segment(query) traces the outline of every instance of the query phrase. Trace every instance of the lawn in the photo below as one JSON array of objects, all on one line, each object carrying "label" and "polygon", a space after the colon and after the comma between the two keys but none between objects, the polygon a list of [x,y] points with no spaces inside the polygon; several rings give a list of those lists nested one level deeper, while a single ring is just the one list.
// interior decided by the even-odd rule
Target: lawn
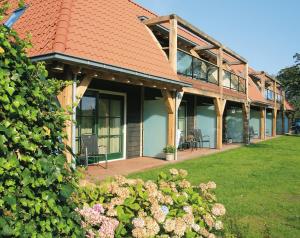
[{"label": "lawn", "polygon": [[148,179],[154,179],[161,171],[165,171],[172,167],[186,169],[189,173],[189,179],[194,185],[211,180],[217,182],[217,187],[216,194],[219,202],[223,203],[227,207],[226,227],[240,237],[286,238],[300,238],[300,137],[292,136],[283,136],[278,138],[257,144],[244,147],[221,153],[179,163],[131,175],[129,177]]}]

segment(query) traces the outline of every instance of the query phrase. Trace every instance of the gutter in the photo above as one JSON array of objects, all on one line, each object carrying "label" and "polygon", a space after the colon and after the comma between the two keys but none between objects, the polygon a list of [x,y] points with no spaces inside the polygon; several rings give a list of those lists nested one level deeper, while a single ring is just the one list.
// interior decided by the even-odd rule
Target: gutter
[{"label": "gutter", "polygon": [[59,60],[68,63],[74,63],[91,67],[97,69],[104,69],[120,73],[124,73],[132,76],[136,76],[141,77],[146,79],[150,79],[156,81],[167,83],[178,85],[184,87],[192,87],[192,84],[184,82],[177,81],[163,77],[155,76],[148,74],[116,66],[86,59],[68,55],[60,53],[51,53],[49,54],[31,57],[32,62],[42,61],[55,60]]}]

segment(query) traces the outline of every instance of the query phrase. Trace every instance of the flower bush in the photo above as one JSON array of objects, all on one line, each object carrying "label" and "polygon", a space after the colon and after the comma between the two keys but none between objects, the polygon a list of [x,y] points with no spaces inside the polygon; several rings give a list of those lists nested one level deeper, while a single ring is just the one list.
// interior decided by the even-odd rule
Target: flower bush
[{"label": "flower bush", "polygon": [[[192,186],[186,178],[188,173],[184,170],[171,169],[168,174],[164,173],[160,174],[156,181],[144,181],[140,179],[127,179],[121,176],[117,176],[112,182],[103,185],[92,187],[82,187],[73,200],[84,208],[77,210],[83,218],[82,227],[85,228],[88,237],[113,237],[112,231],[115,237],[134,237],[138,238],[153,237],[206,237],[211,238],[223,235],[223,224],[220,218],[224,215],[226,211],[224,206],[216,201],[213,191],[217,185],[213,182],[203,183],[198,186]],[[109,223],[111,229],[106,229]]]},{"label": "flower bush", "polygon": [[[66,162],[62,140],[66,135],[63,131],[67,115],[57,104],[55,98],[65,84],[61,81],[49,78],[45,65],[41,63],[33,64],[27,56],[27,51],[30,43],[21,39],[15,31],[0,24],[0,237],[82,237],[83,233],[80,224],[80,216],[74,211],[76,207],[70,198],[72,193],[77,187],[77,179],[75,173]],[[0,4],[0,21],[2,21],[8,8],[3,0]]]}]

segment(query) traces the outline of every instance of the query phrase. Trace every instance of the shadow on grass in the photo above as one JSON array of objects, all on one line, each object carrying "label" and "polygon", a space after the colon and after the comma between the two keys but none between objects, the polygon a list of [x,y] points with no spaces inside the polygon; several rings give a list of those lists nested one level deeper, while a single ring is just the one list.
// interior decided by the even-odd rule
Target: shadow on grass
[{"label": "shadow on grass", "polygon": [[254,143],[246,146],[248,148],[270,148],[273,146],[265,143]]}]

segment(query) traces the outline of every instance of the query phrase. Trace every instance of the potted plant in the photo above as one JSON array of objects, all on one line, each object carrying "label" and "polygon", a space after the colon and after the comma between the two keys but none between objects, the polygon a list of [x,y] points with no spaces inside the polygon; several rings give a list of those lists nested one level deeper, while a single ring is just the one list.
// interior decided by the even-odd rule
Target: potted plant
[{"label": "potted plant", "polygon": [[164,154],[165,152],[165,157],[167,161],[170,161],[174,160],[174,155],[176,151],[176,147],[172,145],[167,145],[163,150]]}]

